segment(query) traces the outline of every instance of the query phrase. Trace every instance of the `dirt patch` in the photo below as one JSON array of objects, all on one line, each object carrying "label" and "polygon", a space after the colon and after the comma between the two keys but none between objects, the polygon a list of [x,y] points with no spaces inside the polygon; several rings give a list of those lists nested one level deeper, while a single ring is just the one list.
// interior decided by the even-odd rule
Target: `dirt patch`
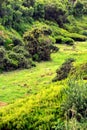
[{"label": "dirt patch", "polygon": [[0,107],[3,107],[9,105],[7,103],[3,102],[0,101]]}]

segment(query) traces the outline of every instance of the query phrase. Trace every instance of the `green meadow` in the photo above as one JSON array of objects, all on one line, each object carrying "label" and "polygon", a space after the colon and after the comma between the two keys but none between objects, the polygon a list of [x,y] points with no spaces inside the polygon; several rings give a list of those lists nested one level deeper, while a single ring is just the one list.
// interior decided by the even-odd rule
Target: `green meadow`
[{"label": "green meadow", "polygon": [[[75,58],[76,60],[75,64],[78,65],[83,63],[86,62],[87,52],[87,42],[76,42],[74,46],[76,47],[65,45],[56,45],[60,48],[58,52],[51,55],[51,61],[45,62],[37,63],[36,62],[37,66],[30,69],[18,70],[10,72],[5,72],[1,74],[0,75],[0,101],[10,103],[20,98],[23,98],[29,95],[33,95],[38,93],[42,90],[46,88],[48,88],[52,85],[56,85],[53,83],[52,84],[52,79],[55,77],[56,73],[56,69],[58,69],[64,61],[68,58]],[[62,82],[58,83],[61,84],[62,84]]]}]

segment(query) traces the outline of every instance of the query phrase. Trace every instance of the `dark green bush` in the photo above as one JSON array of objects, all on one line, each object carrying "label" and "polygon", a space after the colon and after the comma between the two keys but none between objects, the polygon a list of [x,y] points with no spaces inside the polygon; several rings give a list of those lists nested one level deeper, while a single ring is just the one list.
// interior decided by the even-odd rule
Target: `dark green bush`
[{"label": "dark green bush", "polygon": [[59,24],[60,27],[63,27],[63,24],[66,22],[67,18],[66,12],[67,12],[65,9],[60,6],[60,7],[55,3],[57,2],[53,3],[50,3],[48,6],[48,3],[45,7],[45,19],[55,21]]},{"label": "dark green bush", "polygon": [[4,47],[0,47],[0,71],[3,71],[4,68],[3,61],[6,55],[6,51]]},{"label": "dark green bush", "polygon": [[51,50],[52,54],[54,52],[58,52],[59,50],[59,48],[53,45],[50,45]]},{"label": "dark green bush", "polygon": [[23,3],[24,6],[27,7],[34,6],[35,2],[35,0],[24,0]]},{"label": "dark green bush", "polygon": [[9,50],[12,49],[13,45],[12,43],[12,39],[8,38],[6,38],[5,40],[4,47],[7,49],[5,50]]},{"label": "dark green bush", "polygon": [[42,60],[47,61],[45,60],[50,60],[51,49],[50,46],[52,43],[52,42],[48,34],[49,34],[49,32],[48,28],[46,32],[46,28],[42,28],[40,29],[36,28],[34,29],[33,30],[29,32],[24,35],[24,38],[26,42],[26,47],[29,52],[32,56],[33,60],[41,61]]},{"label": "dark green bush", "polygon": [[45,36],[50,35],[52,34],[52,30],[51,29],[44,26],[42,30],[42,31]]},{"label": "dark green bush", "polygon": [[74,6],[73,13],[75,16],[82,16],[83,12],[83,3],[80,2],[82,1],[77,1]]},{"label": "dark green bush", "polygon": [[0,46],[4,46],[6,50],[7,50],[11,49],[13,45],[12,46],[13,42],[12,40],[9,36],[8,38],[3,36],[0,36]]},{"label": "dark green bush", "polygon": [[1,35],[0,38],[0,46],[4,46],[5,40]]},{"label": "dark green bush", "polygon": [[18,68],[30,68],[32,64],[32,62],[28,59],[26,57],[25,58],[23,54],[17,54],[18,66]]},{"label": "dark green bush", "polygon": [[23,45],[23,41],[22,41],[19,39],[15,37],[11,40],[13,40],[13,45],[15,46],[19,45],[19,46]]},{"label": "dark green bush", "polygon": [[21,53],[16,53],[11,51],[8,55],[8,56],[10,60],[14,61],[15,64],[16,62],[17,68],[15,69],[20,68],[30,68],[32,64],[32,61],[28,58],[27,58]]},{"label": "dark green bush", "polygon": [[37,19],[44,18],[45,16],[44,4],[40,2],[36,2],[35,6],[34,7],[34,18]]},{"label": "dark green bush", "polygon": [[35,65],[30,58],[30,57],[29,53],[25,50],[24,49],[22,54],[22,51],[18,53],[11,51],[11,50],[7,52],[4,47],[1,47],[0,50],[0,71],[8,71],[17,69],[22,68],[30,68],[31,66],[35,66]]},{"label": "dark green bush", "polygon": [[87,31],[83,31],[83,33],[82,34],[86,36],[87,36]]},{"label": "dark green bush", "polygon": [[6,71],[14,70],[18,68],[18,61],[16,60],[11,59],[13,58],[10,59],[7,55],[3,60],[3,66],[4,66],[3,70]]},{"label": "dark green bush", "polygon": [[0,46],[4,46],[6,50],[8,50],[12,48],[12,39],[8,38],[7,38],[0,36]]},{"label": "dark green bush", "polygon": [[56,43],[62,43],[63,36],[58,36],[56,39]]},{"label": "dark green bush", "polygon": [[69,45],[73,45],[74,41],[73,39],[66,37],[68,38],[62,38],[62,43]]},{"label": "dark green bush", "polygon": [[68,37],[58,36],[56,39],[56,43],[60,43],[61,45],[61,43],[69,45],[73,45],[74,44],[74,40],[73,39]]},{"label": "dark green bush", "polygon": [[2,45],[0,48],[0,59],[1,61],[4,57],[6,53],[6,51],[4,47]]},{"label": "dark green bush", "polygon": [[31,58],[31,56],[27,50],[28,49],[23,46],[20,46],[18,45],[12,48],[14,49],[12,49],[15,53],[19,53],[22,54],[27,58]]},{"label": "dark green bush", "polygon": [[72,64],[75,60],[72,58],[70,58],[68,59],[64,62],[60,68],[61,69],[59,69],[56,71],[57,75],[53,80],[53,82],[62,80],[68,77],[69,74],[73,66],[73,64]]},{"label": "dark green bush", "polygon": [[52,42],[48,36],[48,38],[46,37],[42,37],[41,39],[41,37],[37,40],[39,41],[39,45],[37,49],[39,57],[39,60],[43,60],[46,61],[50,60],[50,56],[51,52],[50,46],[52,43]]},{"label": "dark green bush", "polygon": [[32,58],[34,61],[39,61],[39,55],[38,54],[34,54]]},{"label": "dark green bush", "polygon": [[76,41],[86,41],[87,39],[87,37],[76,33],[72,33],[68,36],[71,38]]}]

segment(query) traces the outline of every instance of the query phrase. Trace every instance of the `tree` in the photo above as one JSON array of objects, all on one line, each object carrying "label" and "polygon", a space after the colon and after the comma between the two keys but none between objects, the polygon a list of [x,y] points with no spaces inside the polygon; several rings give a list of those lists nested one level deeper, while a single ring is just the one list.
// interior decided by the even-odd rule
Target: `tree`
[{"label": "tree", "polygon": [[[50,47],[52,43],[51,39],[49,37],[49,30],[44,29],[46,30],[43,29],[45,28],[37,29],[39,28],[34,28],[32,31],[28,32],[24,35],[24,41],[25,39],[27,49],[32,56],[33,60],[39,61],[44,60],[42,61],[50,60],[51,48]],[[48,35],[47,33],[48,31]]]}]

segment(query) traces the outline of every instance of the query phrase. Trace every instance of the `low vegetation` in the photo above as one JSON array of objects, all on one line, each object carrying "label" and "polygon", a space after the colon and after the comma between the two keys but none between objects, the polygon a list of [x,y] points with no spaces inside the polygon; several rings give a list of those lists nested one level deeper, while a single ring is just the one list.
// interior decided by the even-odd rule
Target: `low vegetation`
[{"label": "low vegetation", "polygon": [[1,0],[0,3],[0,130],[86,130],[87,128],[87,78],[87,63],[86,59],[87,55],[87,4],[86,0],[52,0],[48,1],[44,0]]},{"label": "low vegetation", "polygon": [[70,58],[71,59],[67,59],[62,65],[60,69],[56,70],[57,76],[53,79],[53,83],[55,81],[59,81],[64,79],[67,78],[70,72],[73,67],[72,63],[74,62],[74,59]]}]

